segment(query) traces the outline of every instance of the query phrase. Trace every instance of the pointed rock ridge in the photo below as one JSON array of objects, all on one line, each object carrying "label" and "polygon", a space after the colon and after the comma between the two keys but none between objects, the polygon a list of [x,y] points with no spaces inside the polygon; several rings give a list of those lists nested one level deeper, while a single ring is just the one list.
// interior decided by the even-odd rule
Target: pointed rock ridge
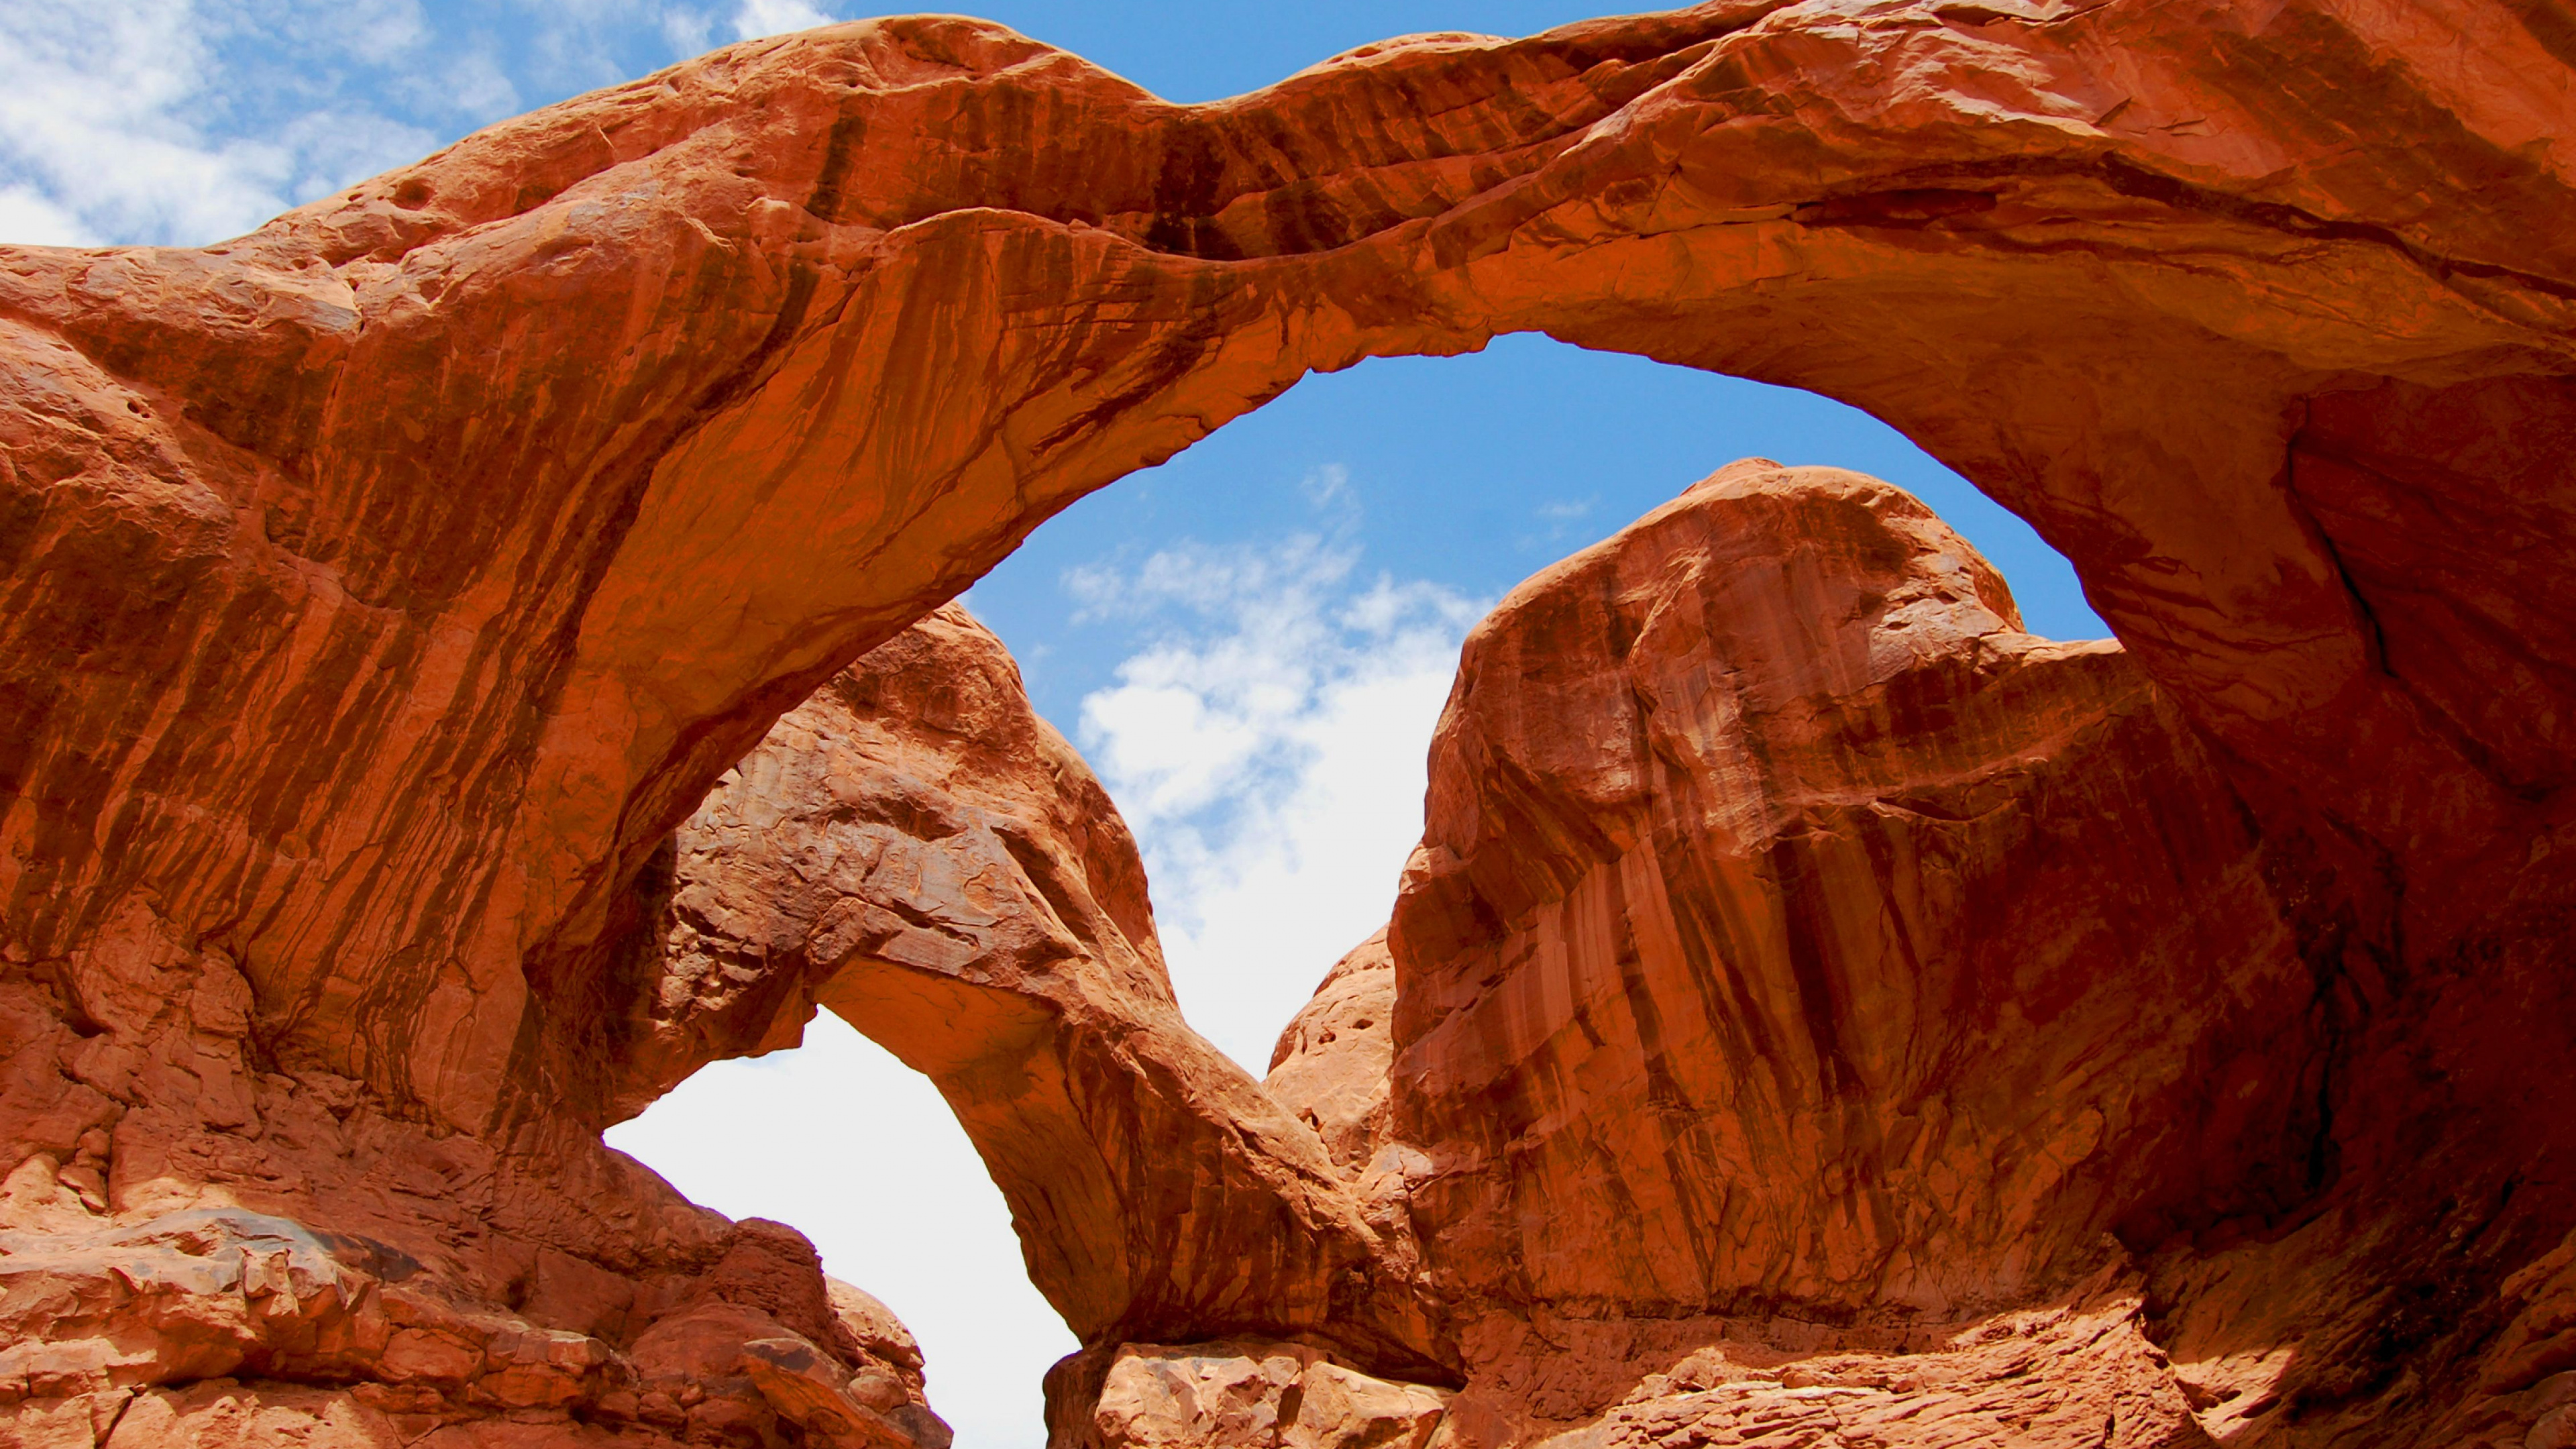
[{"label": "pointed rock ridge", "polygon": [[606,1059],[583,1004],[655,849],[780,713],[986,568],[1051,512],[1274,395],[1306,372],[1375,354],[1460,351],[1515,329],[1818,389],[1891,420],[2040,527],[2176,704],[2223,742],[2257,809],[2312,831],[2417,953],[2475,957],[2574,760],[2565,433],[2576,424],[2576,285],[2557,23],[2496,2],[2393,9],[2225,3],[2182,24],[2157,4],[1848,7],[1742,0],[1498,41],[1448,36],[1365,50],[1244,98],[1180,107],[997,26],[941,17],[868,22],[745,44],[515,120],[215,248],[0,251],[0,442],[11,458],[0,525],[0,955],[85,980],[139,931],[159,950],[220,949],[242,972],[281,1064],[349,1075],[462,1129],[571,1104],[604,1115]]},{"label": "pointed rock ridge", "polygon": [[1105,792],[1072,747],[1034,712],[1004,646],[953,604],[873,652],[787,716],[727,775],[675,837],[668,901],[627,969],[622,1058],[636,1068],[619,1099],[639,1106],[704,1061],[792,1043],[819,1002],[937,1082],[1010,1204],[1032,1278],[1087,1347],[1244,1334],[1305,1336],[1358,1366],[1410,1379],[1454,1380],[1454,1355],[1408,1255],[1383,1239],[1315,1132],[1182,1021],[1165,973],[1136,846]]},{"label": "pointed rock ridge", "polygon": [[[1433,746],[1427,825],[1393,913],[1393,1134],[1431,1164],[1407,1203],[1427,1261],[1481,1353],[1471,1394],[1530,1379],[1537,1322],[1580,1320],[1588,1386],[1557,1375],[1506,1412],[1544,1421],[1592,1414],[1729,1318],[1873,1326],[1842,1345],[1873,1348],[2041,1303],[2128,1260],[2111,1234],[2152,1244],[2187,1226],[2279,1209],[2309,1193],[2322,1027],[2294,903],[2283,901],[2243,804],[2187,724],[2115,643],[2055,643],[2027,634],[2002,579],[1973,549],[1906,493],[1864,475],[1752,460],[1729,466],[1619,534],[1524,583],[1471,634]],[[2125,1313],[2081,1315],[2146,1354],[2132,1295]],[[2168,1418],[2189,1422],[2180,1389],[2165,1384]],[[1624,1337],[1638,1361],[1622,1375],[1610,1343]]]},{"label": "pointed rock ridge", "polygon": [[1388,1142],[1395,977],[1383,930],[1338,961],[1278,1039],[1263,1087],[1273,1099],[1318,1131],[1335,1163],[1347,1173],[1361,1172]]}]

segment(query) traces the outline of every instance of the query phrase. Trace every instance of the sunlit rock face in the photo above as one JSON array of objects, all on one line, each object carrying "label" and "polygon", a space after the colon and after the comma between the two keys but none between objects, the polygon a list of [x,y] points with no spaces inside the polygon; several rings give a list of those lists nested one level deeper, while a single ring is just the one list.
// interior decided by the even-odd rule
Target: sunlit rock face
[{"label": "sunlit rock face", "polygon": [[952,19],[871,22],[741,46],[507,123],[217,248],[0,252],[8,477],[0,896],[8,959],[76,961],[138,929],[182,949],[221,938],[284,1061],[347,1074],[467,1131],[540,1100],[605,1109],[588,992],[630,892],[665,837],[782,712],[971,580],[1049,513],[1273,395],[1307,371],[1381,353],[1457,351],[1514,328],[1817,389],[1886,417],[2041,527],[2144,666],[2285,818],[2313,823],[2399,902],[2405,937],[2429,952],[2492,920],[2485,883],[2525,860],[2565,775],[2564,466],[2576,303],[2557,30],[2506,5],[2213,7],[2180,24],[2165,5],[1843,8],[1764,1],[1582,24],[1518,42],[1451,35],[1368,48],[1237,100],[1183,108],[1003,29]]},{"label": "sunlit rock face", "polygon": [[1395,980],[1393,963],[1382,930],[1338,961],[1278,1039],[1264,1084],[1271,1096],[1317,1130],[1337,1166],[1349,1175],[1365,1171],[1388,1141]]},{"label": "sunlit rock face", "polygon": [[[1504,681],[1471,674],[1392,946],[1396,1012],[1383,1139],[1366,1090],[1286,1103],[1168,1062],[1141,929],[1089,883],[1106,925],[975,923],[1009,969],[895,954],[927,940],[860,929],[852,949],[966,1012],[964,1033],[812,986],[925,1066],[1023,1031],[1034,1063],[1089,1061],[1112,985],[1141,1045],[1025,1095],[1036,1142],[995,1162],[1103,1161],[1063,1220],[1196,1184],[1163,1266],[1120,1239],[1095,1262],[1048,1265],[1056,1230],[1027,1213],[1037,1270],[1098,1334],[1062,1379],[1060,1427],[1089,1425],[1123,1343],[1304,1342],[1355,1372],[1466,1378],[1437,1428],[1466,1442],[1613,1432],[1596,1416],[1779,1372],[1782,1413],[1871,1385],[1763,1356],[1973,1350],[1987,1331],[2077,1334],[2106,1382],[2147,1384],[2097,1431],[2292,1443],[2554,1443],[2576,1371],[2576,973],[2570,973],[2576,281],[2566,5],[1751,3],[1581,24],[1518,42],[1446,35],[1368,47],[1236,100],[1184,108],[997,27],[950,19],[873,22],[742,46],[526,117],[210,249],[0,250],[0,1100],[14,1432],[55,1444],[279,1437],[928,1436],[896,1350],[870,1347],[788,1235],[711,1219],[597,1144],[595,1131],[705,1053],[773,1042],[759,998],[697,1039],[658,993],[680,828],[790,708],[965,586],[1048,514],[1325,368],[1524,330],[1819,390],[1885,417],[2030,520],[2069,556],[2127,653],[2019,644],[1997,595],[1956,585],[1920,655],[1849,589],[1783,593],[1769,674],[1697,683],[1676,639],[1572,633],[1527,684],[1558,738],[1513,723]],[[1169,1070],[1160,1095],[1065,1116],[1084,1090]],[[1088,1144],[1065,1123],[1163,1122],[1172,1142]],[[1221,1167],[1156,1165],[1156,1148],[1203,1140]],[[1532,836],[1489,836],[1530,785]]]},{"label": "sunlit rock face", "polygon": [[[2179,1387],[2147,1391],[2142,1266],[2124,1250],[2219,1220],[2270,1217],[2315,1191],[2324,1022],[2291,874],[2268,862],[2251,814],[2185,722],[2118,646],[2031,637],[1994,569],[1910,496],[1862,475],[1746,460],[1514,592],[1472,635],[1433,746],[1426,830],[1393,915],[1392,1136],[1425,1158],[1408,1210],[1439,1289],[1459,1306],[1477,1406],[1540,1422],[1587,1418],[1705,1341],[1738,1368],[1775,1367],[1784,1323],[1801,1353],[1929,1348],[2041,1301],[2068,1317],[2038,1333],[2030,1384],[1964,1417],[1997,1433],[2034,1402],[2093,1434],[2122,1409],[2180,1434],[2190,1417]],[[1917,1426],[1921,1444],[1958,1431],[1952,1413],[1904,1411],[1901,1392],[1878,1407]],[[1760,1394],[1706,1428],[1765,1421]]]}]

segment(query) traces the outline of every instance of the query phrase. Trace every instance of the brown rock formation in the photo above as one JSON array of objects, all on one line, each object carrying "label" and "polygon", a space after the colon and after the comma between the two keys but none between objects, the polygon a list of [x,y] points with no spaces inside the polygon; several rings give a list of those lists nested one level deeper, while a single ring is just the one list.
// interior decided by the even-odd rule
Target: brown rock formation
[{"label": "brown rock formation", "polygon": [[1108,1368],[1088,1426],[1099,1449],[1428,1449],[1440,1427],[1447,1395],[1418,1385],[1390,1383],[1343,1368],[1301,1344],[1217,1342],[1176,1349],[1147,1345],[1123,1345]]},{"label": "brown rock formation", "polygon": [[[2465,2],[2436,12],[2221,7],[2184,27],[2150,5],[2018,10],[1718,5],[1503,42],[1450,38],[1371,49],[1232,103],[1173,108],[1056,51],[962,20],[878,22],[741,47],[507,124],[215,250],[7,251],[9,522],[7,790],[0,854],[10,960],[79,962],[144,900],[157,937],[239,961],[280,1044],[466,1125],[597,1088],[576,1012],[624,886],[724,769],[829,673],[960,587],[1047,513],[1288,385],[1371,352],[1460,349],[1515,327],[1821,389],[1893,420],[2030,518],[2077,561],[2100,608],[2189,711],[2289,798],[2406,880],[2426,947],[2455,931],[2456,872],[2521,857],[2556,782],[2554,634],[2506,614],[2551,586],[2574,275],[2554,133],[2566,93],[2548,22]],[[2510,527],[2539,542],[2435,610],[2401,609],[2387,591],[2476,572],[2481,540]],[[2465,38],[2426,65],[2427,27]]]},{"label": "brown rock formation", "polygon": [[1332,968],[1310,1001],[1282,1032],[1263,1084],[1269,1095],[1317,1130],[1336,1165],[1349,1174],[1362,1170],[1388,1141],[1396,982],[1383,930],[1352,951]]},{"label": "brown rock formation", "polygon": [[1434,748],[1428,825],[1395,910],[1397,1132],[1474,1187],[1416,1199],[1416,1217],[1466,1290],[1521,1305],[1589,1300],[1665,1315],[1765,1299],[1814,1307],[1899,1303],[1936,1313],[2007,1298],[2092,1256],[2104,1231],[2273,1201],[2305,1189],[2317,1086],[2303,945],[2237,798],[2170,707],[2113,643],[2055,644],[2026,635],[1999,575],[1911,498],[1875,479],[1751,461],[1726,469],[1619,535],[1524,584],[1472,635]]},{"label": "brown rock formation", "polygon": [[[1945,958],[1922,979],[1965,992],[1958,1049],[2002,1058],[1924,1063],[1925,1000],[1807,1007],[1886,964],[1833,951],[1911,939],[1959,909],[1949,944],[2034,940],[2036,906],[2002,889],[1916,902],[1853,895],[1907,864],[1804,828],[1916,778],[1854,758],[1747,797],[1791,814],[1718,811],[1590,772],[1573,740],[1537,756],[1581,809],[1524,857],[1436,809],[1434,843],[1488,872],[1423,881],[1397,924],[1401,995],[1395,1118],[1482,1165],[1487,1129],[1462,1120],[1485,1082],[1523,1108],[1582,1081],[1521,1085],[1508,1053],[1480,1040],[1478,978],[1446,977],[1408,938],[1482,952],[1460,929],[1462,901],[1531,913],[1524,940],[1598,943],[1609,890],[1641,910],[1743,890],[1749,946],[1791,981],[1656,1085],[1684,1110],[1741,1101],[1744,1142],[1685,1147],[1739,1164],[1822,1157],[1851,1177],[1774,1188],[1714,1215],[1744,1235],[1620,1243],[1613,1257],[1653,1269],[1606,1297],[1595,1266],[1507,1230],[1498,1203],[1567,1183],[1573,1143],[1541,1128],[1528,1162],[1443,1176],[1399,1152],[1348,1184],[1247,1082],[1221,1090],[1175,1066],[1172,1131],[1201,1130],[1201,1109],[1238,1089],[1280,1132],[1211,1179],[1236,1210],[1327,1226],[1280,1251],[1292,1283],[1414,1210],[1438,1243],[1483,1243],[1446,1272],[1491,1321],[1639,1304],[1721,1316],[1761,1298],[1921,1314],[2038,1292],[2123,1233],[2147,1273],[2142,1323],[2212,1383],[2279,1366],[2277,1397],[2245,1430],[2285,1440],[2461,1443],[2536,1435],[2576,1365],[2575,334],[2565,3],[1717,4],[1525,40],[1436,37],[1356,52],[1254,95],[1201,108],[1159,102],[1082,63],[987,25],[888,21],[725,51],[497,128],[214,249],[0,250],[0,1087],[9,1226],[110,1252],[249,1260],[161,1214],[213,1210],[293,1219],[315,1303],[399,1299],[366,1237],[422,1264],[465,1327],[415,1321],[364,1400],[292,1291],[215,1285],[268,1306],[98,1363],[47,1359],[16,1422],[80,1437],[349,1433],[347,1415],[412,1415],[474,1437],[512,1413],[578,1436],[626,1410],[583,1336],[736,1387],[630,1421],[716,1436],[855,1432],[811,1374],[867,1357],[799,1287],[793,1304],[757,1284],[820,1283],[790,1244],[696,1214],[595,1146],[593,1133],[710,1040],[620,1035],[665,999],[636,989],[662,900],[656,854],[725,772],[808,692],[956,591],[1049,513],[1322,368],[1534,328],[1586,344],[1817,388],[1903,429],[2028,518],[2072,559],[2138,666],[2087,718],[2165,733],[2185,782],[2145,817],[2207,830],[2207,853],[2139,842],[2172,877],[2099,881],[2068,907],[2209,987],[2217,968],[2175,946],[2177,922],[2279,934],[2209,994],[2115,1030],[2062,963]],[[1087,985],[906,966],[911,982],[1025,1027],[1148,959],[1102,896]],[[1206,1275],[1107,1262],[1067,1274],[1111,1325],[1230,1302]],[[2019,681],[2123,671],[1946,617],[2009,677],[1933,690],[1935,704],[1994,706]],[[1864,724],[1975,752],[2035,738],[2016,708],[1950,722],[1854,695]],[[1980,1176],[1973,1144],[1870,1092],[1982,1082],[1974,1120],[1996,1132]],[[1358,1293],[1351,1357],[1423,1351],[1408,1291]],[[1851,841],[1959,837],[1971,866],[2014,821],[1852,819]],[[1657,1167],[1642,1124],[1603,1140],[1623,1184],[1704,1179],[1688,1155]],[[2010,1072],[2067,1073],[2064,1100],[2141,1130],[2137,1157]],[[2092,780],[2032,780],[2046,829],[2078,830]],[[1544,1062],[1596,1060],[1539,1017],[1493,1024]],[[1035,1091],[1036,1122],[1145,1120],[1079,1110],[1079,1092]],[[239,1345],[241,1372],[298,1382],[177,1387]],[[1705,846],[1654,838],[1656,814],[1712,822]],[[1979,1205],[2031,1210],[2019,1256]],[[1706,883],[1598,874],[1699,861]],[[1610,1370],[1569,1370],[1569,1405],[1597,1400]],[[1681,706],[1597,700],[1637,729]],[[2025,971],[2057,997],[1987,1000]]]},{"label": "brown rock formation", "polygon": [[875,651],[779,722],[678,832],[668,901],[628,980],[635,1036],[619,1057],[644,1064],[628,1093],[639,1106],[704,1060],[792,1043],[819,1001],[936,1081],[1010,1202],[1033,1280],[1087,1345],[1246,1333],[1307,1335],[1360,1359],[1421,1377],[1454,1372],[1419,1285],[1368,1221],[1316,1135],[1182,1022],[1165,975],[1135,844],[1087,765],[1034,711],[1000,642],[952,605]]},{"label": "brown rock formation", "polygon": [[[1516,1421],[1585,1419],[1693,1343],[1778,1319],[1850,1329],[1844,1348],[1919,1346],[2129,1264],[2113,1237],[2149,1245],[2208,1222],[2268,1214],[2315,1191],[2321,1034],[2307,935],[2245,807],[2179,716],[2115,644],[2054,644],[2025,634],[2001,578],[1910,496],[1863,476],[1748,460],[1520,588],[1471,637],[1434,746],[1427,827],[1395,910],[1394,1134],[1430,1159],[1408,1205],[1437,1285],[1460,1306],[1477,1396]],[[2087,1308],[2065,1353],[2084,1366],[2115,1326],[2129,1361],[2151,1358],[2132,1281],[2121,1314]],[[2056,1389],[2022,1387],[2095,1435],[2115,1406],[2074,1371]],[[2189,1422],[2181,1389],[2164,1382],[2165,1429]]]}]

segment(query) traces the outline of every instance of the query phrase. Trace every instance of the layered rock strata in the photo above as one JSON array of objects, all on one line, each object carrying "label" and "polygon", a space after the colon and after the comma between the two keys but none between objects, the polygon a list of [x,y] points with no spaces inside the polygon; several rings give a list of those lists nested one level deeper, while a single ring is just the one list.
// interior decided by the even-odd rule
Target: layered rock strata
[{"label": "layered rock strata", "polygon": [[[1852,1351],[1866,1367],[1687,1404],[1699,1442],[1723,1443],[1810,1388],[1813,1413],[1892,1443],[1942,1443],[1962,1419],[1998,1435],[2026,1412],[2125,1445],[2189,1441],[2189,1402],[2146,1334],[2142,1263],[2126,1252],[2211,1222],[2269,1215],[2315,1192],[2323,1036],[2310,933],[2247,809],[2186,722],[2114,643],[2055,644],[2026,634],[2003,581],[1973,549],[1904,493],[1861,475],[1747,460],[1516,590],[1471,636],[1433,747],[1426,829],[1393,913],[1392,1136],[1425,1158],[1407,1204],[1436,1284],[1458,1313],[1473,1378],[1461,1407],[1519,1425],[1584,1422],[1678,1357],[1714,1352],[1748,1369]],[[2022,1381],[1987,1407],[1950,1381],[1999,1332]],[[1686,1428],[1659,1399],[1605,1430],[1605,1443]],[[1968,1353],[1950,1364],[1886,1356],[1898,1349]],[[1743,1338],[1771,1354],[1710,1349]]]},{"label": "layered rock strata", "polygon": [[[540,1128],[483,1141],[391,1115],[352,1080],[265,1071],[256,1039],[244,1034],[242,978],[205,967],[133,962],[125,1001],[86,1000],[75,1016],[59,997],[17,986],[0,995],[12,1079],[8,1124],[21,1161],[0,1190],[0,1442],[31,1449],[257,1444],[490,1446],[729,1445],[739,1448],[945,1449],[950,1435],[924,1402],[923,1360],[908,1332],[872,1297],[824,1277],[812,1246],[790,1227],[699,1210],[588,1131]],[[26,1099],[41,1091],[52,1110],[31,1114]]]},{"label": "layered rock strata", "polygon": [[[2106,1228],[2144,1273],[2139,1325],[2179,1363],[2279,1373],[2230,1434],[2498,1443],[2542,1433],[2576,1364],[2576,1103],[2569,814],[2576,233],[2567,230],[2573,16],[2564,3],[1975,5],[1730,2],[1507,40],[1442,35],[1364,49],[1232,102],[1181,108],[1000,28],[947,19],[876,22],[743,46],[504,125],[216,248],[0,251],[0,950],[12,1050],[0,1105],[12,1228],[120,1254],[221,1239],[158,1215],[236,1209],[390,1246],[479,1328],[393,1342],[466,1342],[371,1407],[335,1377],[236,1392],[108,1330],[102,1367],[49,1358],[20,1422],[94,1439],[169,1412],[237,1426],[415,1412],[470,1437],[505,1422],[574,1434],[625,1404],[581,1363],[642,1345],[529,1307],[547,1252],[623,1280],[628,1323],[746,1293],[828,1380],[863,1367],[793,1246],[706,1220],[592,1145],[689,1047],[625,1051],[680,824],[787,709],[973,579],[1049,513],[1274,395],[1308,370],[1525,331],[1818,389],[1897,423],[2064,549],[2182,735],[2175,766],[2242,807],[2232,836],[2179,797],[2155,810],[2212,829],[2207,859],[2143,841],[2193,920],[2272,918],[2310,982],[2297,1013],[2266,1021],[2274,957],[2170,1021],[2084,1039],[2140,1058],[2138,1092],[1967,1005],[1968,1040],[2069,1080],[2109,1131],[2193,1098],[2193,1072],[2256,1088],[2093,1170],[2084,1124],[1972,1060],[1996,1151],[2036,1166],[2022,1184],[1877,1092],[1950,1080],[1902,1050],[1922,1018],[1807,1011],[1854,959],[1732,1008],[1766,1043],[1653,1084],[1684,1112],[1740,1100],[1758,1132],[1651,1164],[1652,1129],[1615,1134],[1596,1184],[1536,1118],[1528,1160],[1449,1175],[1378,1146],[1355,1185],[1323,1147],[1246,1148],[1226,1203],[1332,1202],[1287,1281],[1418,1216],[1438,1243],[1486,1242],[1430,1282],[1474,1322],[1584,1324],[1655,1312],[1932,1312],[2043,1290]],[[1493,1146],[1459,1105],[1487,1085],[1527,1110],[1583,1082],[1522,1087],[1487,1031],[1569,1069],[1596,1062],[1541,1014],[1499,1022],[1406,935],[1455,943],[1457,901],[1537,914],[1495,938],[1601,943],[1591,906],[1775,889],[1797,907],[1741,939],[1792,953],[1906,941],[1931,906],[1854,898],[1849,843],[1998,830],[2012,821],[1804,831],[1805,816],[1715,820],[1710,837],[1778,855],[1759,869],[1653,843],[1654,808],[1572,793],[1612,822],[1518,855],[1436,808],[1435,841],[1484,872],[1409,896],[1392,936],[1404,1020],[1388,1120],[1471,1165]],[[1698,1181],[1722,1163],[1826,1159],[1851,1174],[1716,1207],[1729,1233],[1623,1245],[1650,1285],[1612,1295],[1509,1218],[1515,1194]],[[1409,1268],[1322,1312],[1352,1370],[1512,1356],[1419,1319]],[[837,1407],[736,1355],[726,1391],[645,1432],[854,1433]],[[1470,1385],[1443,1423],[1580,1414],[1641,1357],[1550,1327],[1568,1396]],[[1224,1292],[1110,1256],[1097,1312],[1156,1341]],[[270,1304],[237,1365],[305,1364],[289,1311],[214,1270],[215,1295]],[[720,1284],[736,1250],[785,1263],[803,1309]],[[511,1366],[557,1330],[595,1338],[525,1389]],[[1974,1207],[2040,1202],[2022,1260]],[[2152,915],[2152,891],[2123,877],[2081,919]],[[1971,991],[2003,967],[1962,957],[1926,978]],[[384,1281],[371,1248],[329,1249],[336,1270]],[[1711,863],[1704,885],[1647,879],[1667,859]],[[1966,934],[2035,930],[2004,900]],[[1888,1195],[1919,1149],[1930,1198]]]}]

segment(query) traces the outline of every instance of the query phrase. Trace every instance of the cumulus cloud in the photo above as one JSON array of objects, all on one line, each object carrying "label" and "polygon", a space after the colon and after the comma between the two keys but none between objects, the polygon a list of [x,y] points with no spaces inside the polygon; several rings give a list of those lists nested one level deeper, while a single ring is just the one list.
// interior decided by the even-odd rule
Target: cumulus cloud
[{"label": "cumulus cloud", "polygon": [[[280,6],[198,3],[194,0],[98,0],[79,6],[8,0],[0,13],[0,240],[54,243],[204,243],[247,231],[280,211],[429,150],[441,139],[435,131],[382,112],[362,96],[339,94],[327,62],[384,66],[415,51],[427,36],[417,5],[403,3]],[[232,53],[262,26],[283,19],[298,23],[301,55],[244,57]]]},{"label": "cumulus cloud", "polygon": [[32,245],[79,246],[95,244],[98,239],[74,214],[33,187],[21,184],[0,186],[0,240]]},{"label": "cumulus cloud", "polygon": [[231,234],[277,209],[290,159],[281,146],[245,138],[217,141],[178,118],[184,104],[203,89],[211,61],[207,36],[193,5],[177,0],[105,0],[85,7],[16,2],[1,13],[11,43],[0,46],[0,156],[14,174],[10,191],[23,199],[7,219],[86,239],[132,235],[145,240],[205,239]]},{"label": "cumulus cloud", "polygon": [[1403,861],[1420,834],[1427,744],[1454,675],[1460,642],[1482,606],[1437,584],[1357,577],[1357,551],[1309,534],[1264,547],[1177,545],[1130,569],[1094,568],[1068,574],[1065,583],[1086,618],[1120,618],[1142,625],[1153,641],[1115,667],[1115,682],[1083,699],[1078,738],[1139,838],[1176,991],[1193,1026],[1258,1076],[1277,1034],[1334,960],[1385,922]]}]

